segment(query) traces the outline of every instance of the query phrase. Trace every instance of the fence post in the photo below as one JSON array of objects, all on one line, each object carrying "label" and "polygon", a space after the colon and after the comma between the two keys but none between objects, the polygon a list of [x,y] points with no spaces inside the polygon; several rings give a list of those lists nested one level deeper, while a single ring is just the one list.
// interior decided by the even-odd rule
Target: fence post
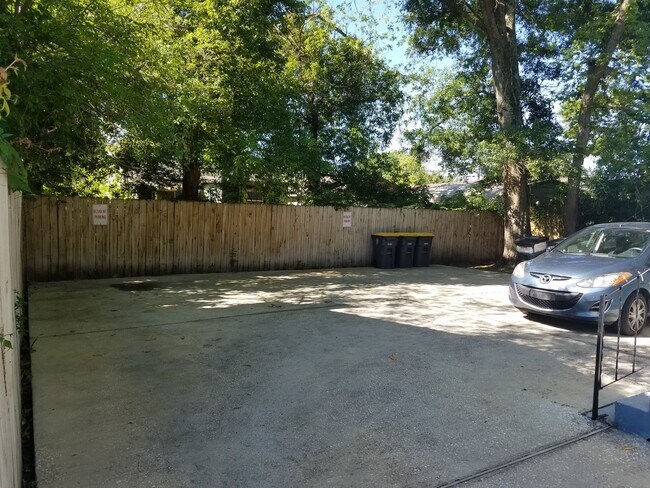
[{"label": "fence post", "polygon": [[604,331],[605,295],[601,295],[599,305],[598,332],[597,337],[596,361],[595,366],[592,411],[592,420],[596,420],[598,417],[599,393],[601,386],[602,360],[603,341]]},{"label": "fence post", "polygon": [[20,199],[11,194],[8,185],[8,176],[3,163],[0,159],[0,342],[0,405],[0,487],[19,488],[21,484],[21,472],[22,460],[21,456],[20,377],[20,363],[19,350],[20,342],[15,321],[15,290],[20,288],[20,277],[21,267],[19,253],[19,246],[21,234],[19,226]]}]

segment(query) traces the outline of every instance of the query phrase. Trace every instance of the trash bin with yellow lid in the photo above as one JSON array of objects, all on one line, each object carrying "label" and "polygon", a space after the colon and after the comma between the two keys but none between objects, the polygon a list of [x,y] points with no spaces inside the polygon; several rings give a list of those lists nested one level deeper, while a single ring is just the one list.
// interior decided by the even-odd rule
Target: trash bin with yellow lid
[{"label": "trash bin with yellow lid", "polygon": [[372,234],[373,242],[373,265],[380,268],[391,268],[396,266],[403,268],[417,266],[429,266],[431,245],[434,234],[429,232],[379,232]]},{"label": "trash bin with yellow lid", "polygon": [[395,266],[396,251],[400,235],[392,233],[378,233],[371,235],[373,244],[373,266],[384,269],[394,268]]},{"label": "trash bin with yellow lid", "polygon": [[432,233],[421,233],[417,238],[414,261],[414,267],[429,267],[431,260],[431,251],[434,234]]},{"label": "trash bin with yellow lid", "polygon": [[413,267],[414,263],[415,252],[417,237],[409,235],[401,234],[399,238],[396,257],[396,267],[401,268],[408,268]]}]

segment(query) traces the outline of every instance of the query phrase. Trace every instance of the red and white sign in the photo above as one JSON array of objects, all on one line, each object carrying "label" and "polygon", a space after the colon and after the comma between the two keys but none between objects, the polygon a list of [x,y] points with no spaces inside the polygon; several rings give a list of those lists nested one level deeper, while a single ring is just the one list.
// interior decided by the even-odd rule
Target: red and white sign
[{"label": "red and white sign", "polygon": [[344,211],[343,214],[343,228],[350,227],[352,226],[352,212],[350,211]]},{"label": "red and white sign", "polygon": [[104,226],[108,225],[108,204],[95,204],[92,208],[93,225],[98,226]]}]

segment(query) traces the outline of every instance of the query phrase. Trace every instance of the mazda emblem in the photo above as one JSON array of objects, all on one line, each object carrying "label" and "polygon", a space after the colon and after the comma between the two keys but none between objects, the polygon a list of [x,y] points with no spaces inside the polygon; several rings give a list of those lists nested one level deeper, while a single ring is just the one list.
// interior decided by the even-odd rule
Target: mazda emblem
[{"label": "mazda emblem", "polygon": [[552,281],[552,277],[549,275],[542,275],[540,278],[540,282],[544,284],[546,284]]}]

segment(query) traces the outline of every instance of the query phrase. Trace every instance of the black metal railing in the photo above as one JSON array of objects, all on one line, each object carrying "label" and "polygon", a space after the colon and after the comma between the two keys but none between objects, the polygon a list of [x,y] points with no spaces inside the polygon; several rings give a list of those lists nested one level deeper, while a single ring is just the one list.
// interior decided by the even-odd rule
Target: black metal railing
[{"label": "black metal railing", "polygon": [[[636,305],[639,305],[638,299],[641,292],[641,285],[650,279],[650,268],[643,272],[639,272],[636,276],[630,279],[620,286],[613,293],[601,295],[598,305],[599,313],[596,352],[592,410],[592,419],[597,420],[599,408],[599,394],[602,389],[634,374],[640,370],[637,364],[637,337],[643,324],[633,329],[633,339],[631,369],[621,372],[621,340],[623,321],[623,308],[627,299],[636,293]],[[605,335],[605,315],[612,303],[618,303],[618,312],[617,329],[614,369],[614,379],[606,384],[602,383],[604,341]],[[650,302],[646,301],[645,315],[647,319]]]}]

